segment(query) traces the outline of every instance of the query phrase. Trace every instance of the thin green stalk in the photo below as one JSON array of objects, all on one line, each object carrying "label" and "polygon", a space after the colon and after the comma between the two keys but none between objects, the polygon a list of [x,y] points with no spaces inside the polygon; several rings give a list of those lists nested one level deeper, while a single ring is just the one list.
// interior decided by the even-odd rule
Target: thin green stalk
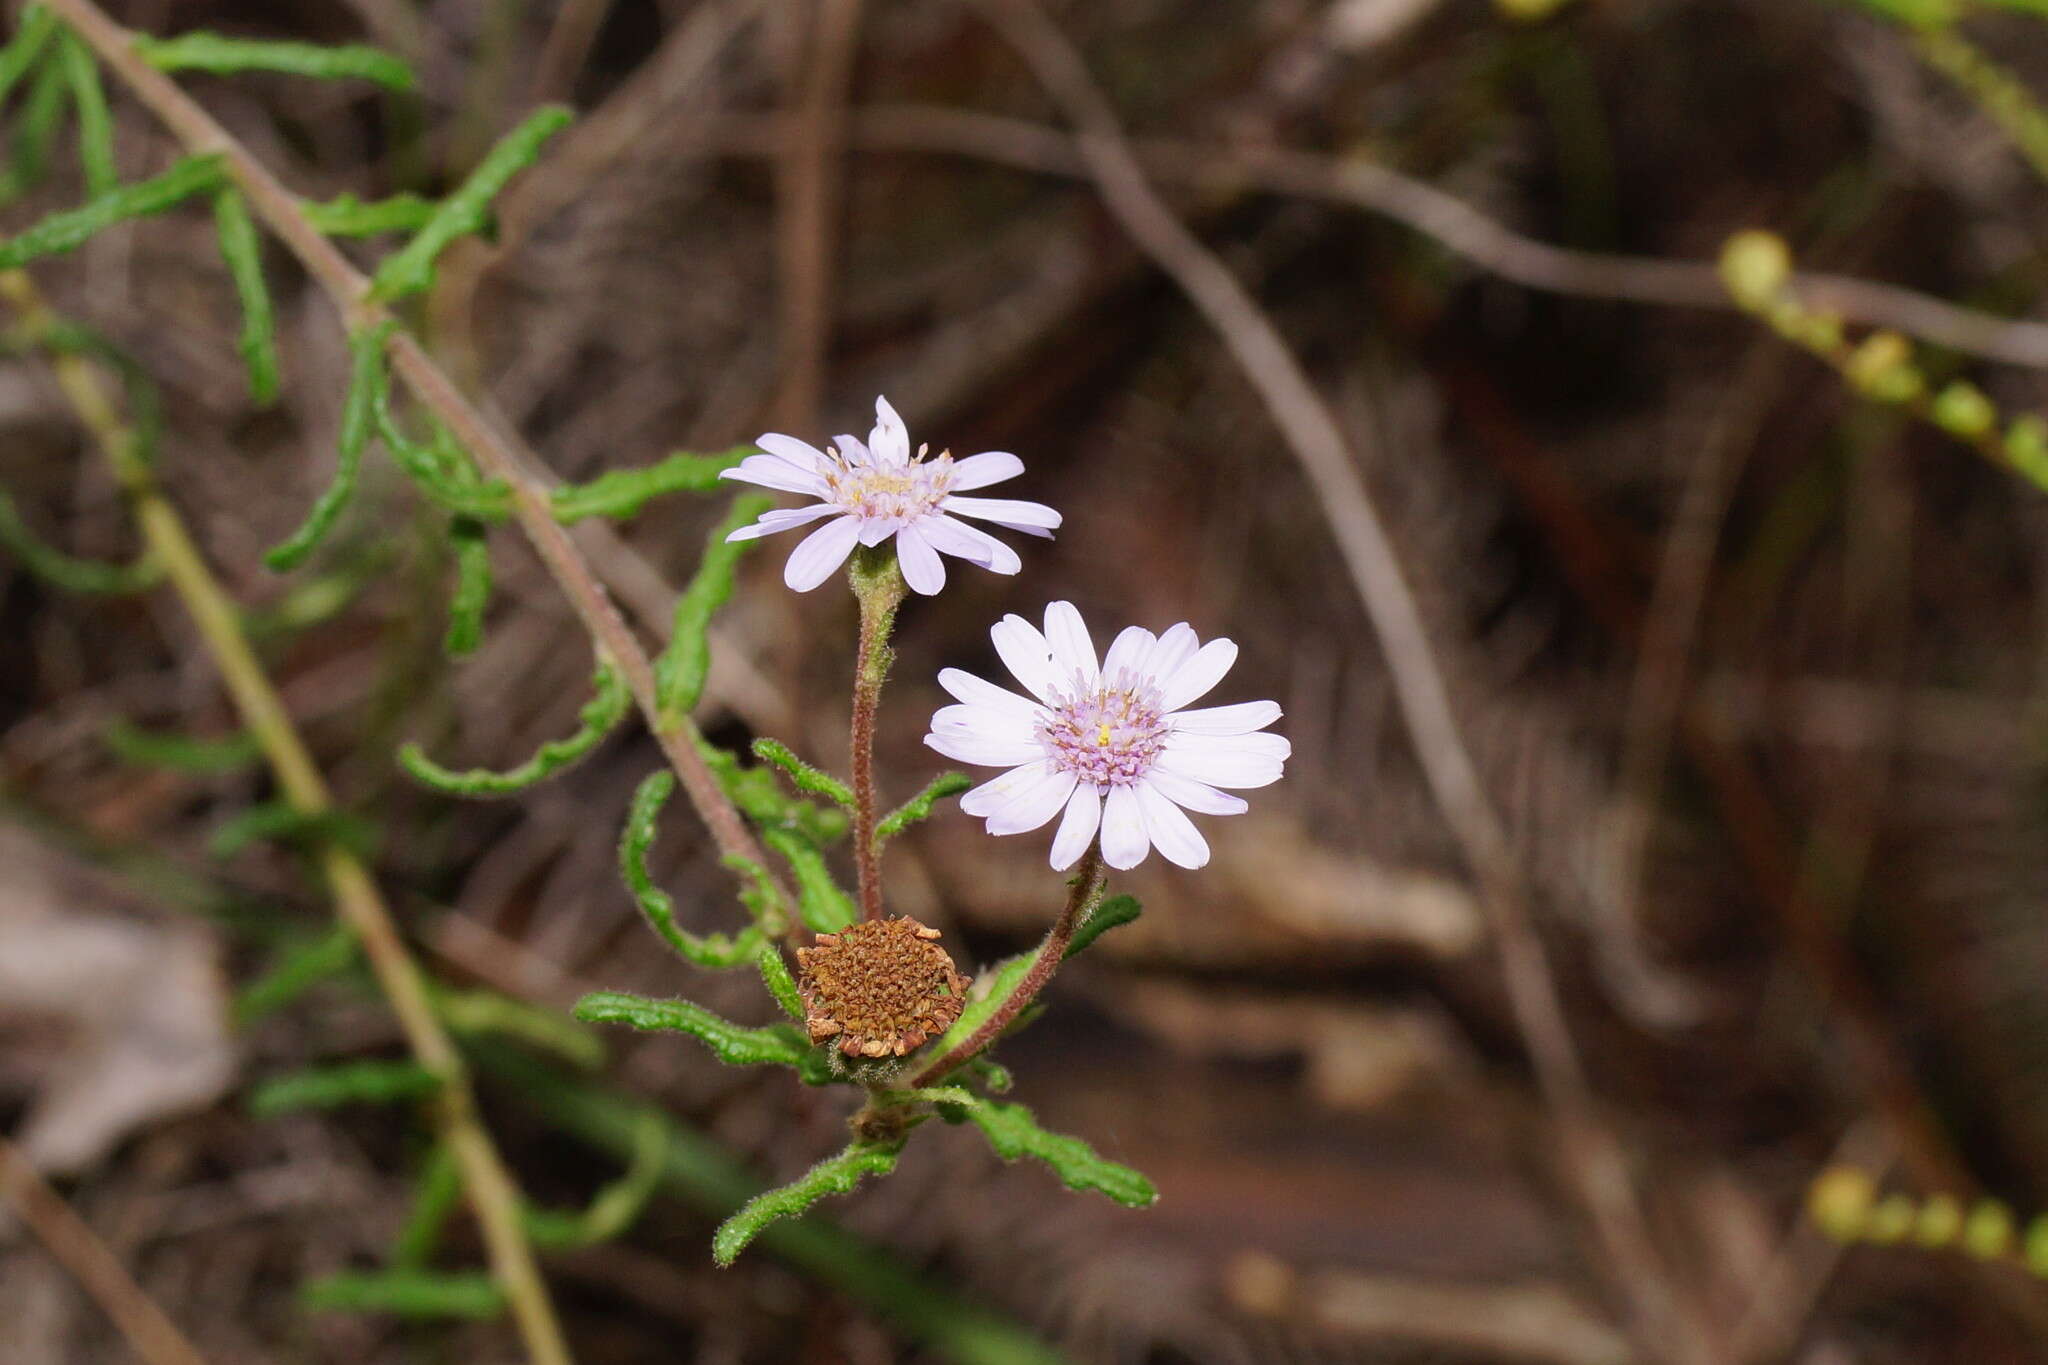
[{"label": "thin green stalk", "polygon": [[893,656],[889,640],[906,587],[892,546],[856,549],[849,574],[860,606],[861,619],[852,702],[850,761],[855,804],[853,840],[859,902],[863,920],[879,920],[885,912],[880,880],[877,795],[873,774],[873,746],[880,696]]}]

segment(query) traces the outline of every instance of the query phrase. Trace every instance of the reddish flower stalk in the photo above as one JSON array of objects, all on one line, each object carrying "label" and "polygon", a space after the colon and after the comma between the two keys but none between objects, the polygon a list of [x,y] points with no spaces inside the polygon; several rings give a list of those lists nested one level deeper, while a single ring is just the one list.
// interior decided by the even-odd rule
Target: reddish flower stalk
[{"label": "reddish flower stalk", "polygon": [[880,850],[877,838],[877,796],[873,774],[874,735],[880,695],[894,653],[888,642],[906,586],[893,550],[886,546],[856,551],[850,577],[862,611],[852,704],[850,768],[855,799],[854,838],[858,896],[864,921],[877,921],[885,915],[879,871]]}]

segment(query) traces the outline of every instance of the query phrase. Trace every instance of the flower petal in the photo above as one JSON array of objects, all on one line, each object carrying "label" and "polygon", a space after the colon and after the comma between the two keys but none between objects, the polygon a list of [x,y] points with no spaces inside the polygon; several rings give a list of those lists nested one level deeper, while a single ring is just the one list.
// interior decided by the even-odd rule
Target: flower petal
[{"label": "flower petal", "polygon": [[1078,780],[1074,773],[1048,767],[1035,782],[1020,787],[1010,801],[987,819],[986,830],[991,835],[1002,836],[1027,832],[1040,828],[1060,812],[1074,791]]},{"label": "flower petal", "polygon": [[1050,854],[1050,865],[1055,870],[1063,871],[1071,867],[1087,849],[1097,833],[1101,819],[1102,801],[1097,789],[1090,783],[1078,783],[1067,804],[1065,814],[1055,835]]},{"label": "flower petal", "polygon": [[1014,574],[1021,570],[1022,561],[1015,551],[986,533],[942,514],[933,514],[926,517],[920,524],[928,540],[941,552],[957,556],[997,573]]},{"label": "flower petal", "polygon": [[1190,810],[1209,815],[1235,815],[1244,813],[1249,805],[1241,798],[1229,795],[1203,783],[1177,774],[1155,764],[1147,773],[1145,780],[1167,799]]},{"label": "flower petal", "polygon": [[922,595],[933,596],[942,589],[946,580],[946,570],[940,556],[925,537],[919,525],[905,525],[896,535],[898,558],[906,581],[912,589]]},{"label": "flower petal", "polygon": [[949,487],[961,491],[989,486],[1016,477],[1024,472],[1023,462],[1014,454],[1007,452],[983,452],[955,462]]},{"label": "flower petal", "polygon": [[1205,645],[1170,675],[1160,678],[1161,703],[1166,712],[1175,712],[1210,691],[1232,667],[1238,655],[1238,647],[1229,639],[1215,639]]},{"label": "flower petal", "polygon": [[1162,753],[1245,753],[1254,754],[1274,762],[1283,762],[1291,756],[1291,742],[1284,736],[1268,732],[1253,732],[1234,735],[1213,735],[1176,732],[1168,736]]},{"label": "flower petal", "polygon": [[1183,868],[1194,869],[1202,867],[1209,861],[1210,851],[1207,843],[1179,807],[1145,781],[1135,786],[1147,838],[1168,860]]},{"label": "flower petal", "polygon": [[1150,845],[1138,799],[1132,786],[1112,786],[1104,805],[1100,833],[1104,861],[1114,869],[1127,870],[1143,862]]},{"label": "flower petal", "polygon": [[1269,725],[1283,714],[1277,702],[1266,700],[1232,705],[1176,712],[1166,718],[1172,729],[1181,733],[1226,736],[1247,734]]},{"label": "flower petal", "polygon": [[1097,657],[1084,621],[1072,603],[1062,600],[1048,604],[1045,614],[1045,636],[1050,646],[1056,674],[1063,684],[1078,677],[1080,691],[1094,689],[1099,677]]},{"label": "flower petal", "polygon": [[938,675],[938,682],[947,692],[961,702],[1007,711],[1018,710],[1036,722],[1039,712],[1037,703],[961,669],[945,668]]},{"label": "flower petal", "polygon": [[849,434],[842,434],[834,437],[834,446],[849,464],[872,468],[874,462],[873,456],[866,443],[859,438]]},{"label": "flower petal", "polygon": [[1143,627],[1131,626],[1120,632],[1113,642],[1102,663],[1101,676],[1113,686],[1117,684],[1118,678],[1128,675],[1131,682],[1138,681],[1136,670],[1156,642],[1154,635]]},{"label": "flower petal", "polygon": [[1283,772],[1283,760],[1270,754],[1243,748],[1190,748],[1195,737],[1177,737],[1158,755],[1150,774],[1166,772],[1216,787],[1243,789],[1261,787],[1278,780]]},{"label": "flower petal", "polygon": [[860,525],[857,517],[841,516],[808,535],[792,553],[785,566],[784,576],[786,585],[796,592],[807,592],[818,586],[844,562],[854,546]]},{"label": "flower petal", "polygon": [[884,396],[878,396],[876,403],[877,422],[872,430],[868,444],[877,465],[902,465],[908,463],[910,454],[909,438],[904,422]]},{"label": "flower petal", "polygon": [[820,503],[808,507],[793,509],[774,509],[767,512],[756,522],[730,533],[726,538],[727,543],[748,540],[790,529],[806,524],[821,517],[838,513],[840,509],[830,503]]},{"label": "flower petal", "polygon": [[1025,689],[1041,701],[1051,704],[1055,679],[1050,646],[1038,628],[1014,614],[1008,614],[991,629],[991,639],[1001,659]]},{"label": "flower petal", "polygon": [[823,452],[806,442],[794,437],[778,433],[765,433],[757,439],[756,445],[773,456],[779,457],[799,469],[821,475],[830,467],[831,461]]},{"label": "flower petal", "polygon": [[968,791],[961,797],[959,805],[962,812],[975,818],[986,818],[1009,803],[1019,791],[1045,772],[1047,765],[1041,756],[1038,760],[1014,767],[999,776]]},{"label": "flower petal", "polygon": [[1151,678],[1155,684],[1162,684],[1189,658],[1196,652],[1200,640],[1190,626],[1183,621],[1161,633],[1152,651],[1140,666],[1142,672]]},{"label": "flower petal", "polygon": [[968,703],[961,703],[940,708],[932,717],[929,728],[932,733],[957,733],[968,732],[1001,739],[1035,740],[1036,736],[1035,713]]},{"label": "flower petal", "polygon": [[1021,740],[947,728],[930,732],[924,738],[924,743],[938,752],[957,761],[979,766],[1015,767],[1045,758],[1045,749],[1035,739]]},{"label": "flower petal", "polygon": [[898,532],[904,524],[900,518],[882,516],[862,517],[863,523],[860,534],[860,543],[864,546],[872,548]]},{"label": "flower petal", "polygon": [[720,471],[719,478],[737,480],[777,490],[823,497],[827,491],[822,477],[785,459],[772,455],[755,455],[748,457],[735,466]]},{"label": "flower petal", "polygon": [[1062,514],[1046,505],[1030,501],[949,496],[941,504],[943,509],[959,514],[993,521],[1000,525],[1023,530],[1047,530],[1059,527],[1063,520]]}]

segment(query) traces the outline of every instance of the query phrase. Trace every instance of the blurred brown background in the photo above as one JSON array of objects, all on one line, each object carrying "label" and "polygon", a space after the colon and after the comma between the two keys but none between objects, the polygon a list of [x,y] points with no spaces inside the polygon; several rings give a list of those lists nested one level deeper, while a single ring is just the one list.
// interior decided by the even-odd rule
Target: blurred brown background
[{"label": "blurred brown background", "polygon": [[[1029,472],[1009,488],[1067,513],[1014,581],[967,569],[905,612],[880,749],[887,790],[907,795],[938,766],[919,742],[942,665],[990,672],[989,622],[1067,596],[1102,630],[1187,620],[1244,647],[1220,701],[1278,698],[1295,759],[1244,818],[1205,821],[1216,861],[1197,875],[1152,862],[1123,881],[1147,911],[1057,981],[1050,1016],[1003,1050],[1027,1104],[1160,1184],[1157,1209],[1130,1214],[993,1159],[972,1132],[920,1133],[896,1178],[830,1206],[830,1217],[1082,1361],[1998,1362],[2048,1359],[2048,1288],[1954,1254],[1830,1246],[1800,1216],[1807,1182],[1839,1158],[1917,1193],[1991,1191],[2025,1214],[2048,1207],[2042,495],[1936,432],[1854,399],[1832,373],[1715,303],[1710,261],[1730,232],[1770,225],[1811,265],[2023,316],[2048,285],[2043,186],[1987,119],[1915,60],[1901,31],[1823,0],[1587,0],[1526,24],[1476,0],[1107,0],[1049,5],[1182,219],[1256,299],[1313,376],[1387,522],[1515,872],[1587,1092],[1536,1065],[1501,970],[1499,924],[1437,808],[1322,498],[1216,330],[1134,241],[1077,164],[1061,112],[982,9],[928,1],[137,0],[109,10],[135,28],[382,43],[418,66],[418,102],[276,76],[185,83],[299,193],[440,191],[539,99],[567,99],[583,117],[502,200],[496,241],[453,251],[418,326],[436,357],[567,479],[776,431],[861,430],[880,391],[935,448],[1016,450]],[[335,982],[244,1033],[224,1021],[229,991],[328,924],[328,907],[289,852],[208,856],[209,837],[267,784],[139,770],[108,752],[110,723],[220,735],[234,720],[175,600],[69,598],[0,563],[0,1122],[214,1362],[514,1360],[510,1329],[307,1313],[292,1294],[308,1276],[378,1263],[405,1214],[420,1133],[401,1109],[251,1118],[237,1098],[254,1082],[311,1062],[400,1051],[374,994]],[[272,411],[249,406],[232,343],[238,320],[200,211],[113,231],[34,275],[60,307],[115,336],[164,388],[163,480],[259,630],[264,657],[347,806],[376,822],[376,870],[436,973],[561,1007],[596,986],[691,996],[753,1023],[768,1017],[755,984],[677,965],[644,930],[612,870],[619,817],[657,752],[632,729],[571,774],[512,803],[455,805],[408,783],[390,757],[410,737],[448,762],[506,764],[573,726],[590,658],[573,618],[514,532],[494,535],[501,589],[480,654],[451,667],[437,649],[448,573],[435,524],[379,456],[339,539],[294,577],[260,567],[329,473],[347,354],[330,305],[272,248],[288,387]],[[704,1210],[663,1199],[624,1241],[546,1262],[583,1361],[862,1362],[937,1358],[859,1301],[762,1252],[714,1271]],[[854,604],[834,586],[794,599],[778,583],[788,537],[748,560],[701,720],[722,743],[770,733],[838,767]],[[888,871],[894,906],[941,925],[968,968],[1027,946],[1058,906],[1040,836],[995,842],[950,810],[901,843]],[[839,1145],[838,1099],[719,1067],[690,1041],[610,1036],[607,1077],[782,1179]],[[121,504],[36,357],[0,358],[0,480],[36,528],[79,554],[132,548]],[[0,1359],[12,1365],[128,1360],[118,1333],[18,1225],[0,1230]],[[1269,148],[1402,171],[1388,202],[1422,214],[1430,186],[1521,238],[1479,263],[1360,204],[1274,189]],[[677,498],[581,541],[635,621],[657,634],[717,507]],[[487,1117],[535,1196],[568,1206],[618,1169],[487,1071]],[[657,860],[687,924],[729,927],[726,877],[679,806]],[[1627,256],[1697,262],[1668,306],[1604,298]],[[2048,27],[1991,16],[1977,41],[2048,91]],[[1524,239],[1591,252],[1562,293],[1506,280]],[[174,150],[151,118],[116,96],[123,172],[159,170]],[[2015,412],[2043,401],[2038,369],[1943,358]],[[1640,1247],[1588,1220],[1586,1183],[1619,1190]],[[82,193],[69,168],[5,218],[10,232]],[[1671,1300],[1680,1337],[1644,1333],[1645,1304]]]}]

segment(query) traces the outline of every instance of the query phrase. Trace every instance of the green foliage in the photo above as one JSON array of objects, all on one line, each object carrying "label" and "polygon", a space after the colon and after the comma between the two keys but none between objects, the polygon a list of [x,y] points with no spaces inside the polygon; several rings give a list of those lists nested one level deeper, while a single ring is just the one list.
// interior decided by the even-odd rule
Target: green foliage
[{"label": "green foliage", "polygon": [[526,1210],[526,1225],[536,1245],[550,1249],[579,1249],[610,1241],[629,1231],[660,1184],[668,1148],[666,1126],[651,1112],[641,1115],[634,1134],[632,1158],[627,1171],[599,1191],[585,1209],[573,1214],[536,1208]]},{"label": "green foliage", "polygon": [[768,495],[748,494],[736,499],[724,520],[709,535],[696,573],[675,602],[671,640],[656,662],[656,695],[660,715],[669,720],[684,718],[697,706],[710,666],[709,626],[712,616],[731,596],[737,563],[753,542],[726,543],[730,532],[755,520],[773,501]]},{"label": "green foliage", "polygon": [[123,760],[134,764],[199,776],[211,776],[242,770],[261,759],[261,750],[253,735],[243,730],[218,738],[193,736],[175,732],[146,731],[124,721],[115,721],[104,730],[101,737],[110,751]]},{"label": "green foliage", "polygon": [[153,67],[166,72],[196,71],[223,76],[251,72],[275,72],[325,80],[357,78],[400,92],[412,90],[416,83],[409,67],[395,56],[370,46],[353,44],[331,46],[298,42],[237,39],[201,30],[164,39],[138,35],[134,48]]},{"label": "green foliage", "polygon": [[833,878],[822,845],[843,835],[846,825],[845,814],[836,808],[823,808],[785,796],[767,768],[742,769],[736,756],[700,740],[696,741],[701,755],[735,806],[758,826],[763,843],[785,859],[797,884],[799,914],[807,926],[817,932],[834,932],[851,923],[857,914],[854,904]]},{"label": "green foliage", "polygon": [[764,737],[753,741],[752,751],[758,757],[780,769],[788,776],[793,786],[800,791],[824,797],[845,808],[852,809],[855,805],[854,793],[846,784],[800,759],[783,742]]},{"label": "green foliage", "polygon": [[799,1065],[809,1050],[809,1044],[791,1027],[783,1023],[755,1029],[736,1025],[687,1000],[658,1000],[621,992],[594,992],[583,997],[574,1008],[575,1017],[586,1022],[621,1023],[642,1031],[687,1033],[701,1040],[719,1060],[729,1065]]},{"label": "green foliage", "polygon": [[300,1110],[327,1110],[353,1104],[383,1104],[407,1101],[433,1094],[441,1086],[438,1078],[415,1061],[365,1060],[300,1071],[270,1079],[255,1088],[246,1104],[253,1117],[265,1119]]},{"label": "green foliage", "polygon": [[280,368],[276,345],[274,311],[262,267],[260,240],[244,196],[236,189],[224,187],[214,193],[213,204],[219,250],[229,272],[242,309],[243,321],[237,344],[247,372],[251,395],[257,403],[267,405],[276,399],[280,386]]},{"label": "green foliage", "polygon": [[771,995],[787,1016],[800,1024],[805,1019],[806,1011],[799,991],[779,948],[774,943],[764,943],[757,957],[758,967],[764,983]]},{"label": "green foliage", "polygon": [[533,757],[517,767],[506,771],[476,769],[460,772],[444,768],[427,757],[417,744],[409,742],[400,749],[399,762],[415,779],[448,794],[469,797],[497,797],[517,793],[565,770],[592,752],[625,717],[632,705],[631,693],[620,671],[608,661],[600,661],[593,680],[596,694],[579,712],[579,728],[567,738],[545,742]]},{"label": "green foliage", "polygon": [[309,988],[349,968],[357,959],[357,939],[353,928],[339,923],[328,932],[291,950],[269,971],[236,994],[231,1013],[237,1027],[246,1028],[300,998]]},{"label": "green foliage", "polygon": [[459,237],[483,230],[489,220],[491,203],[513,176],[535,162],[547,141],[573,121],[572,111],[558,105],[537,110],[496,144],[465,182],[440,204],[433,215],[407,245],[384,260],[375,272],[372,294],[384,303],[424,291],[430,284],[438,255]]},{"label": "green foliage", "polygon": [[96,63],[90,49],[74,35],[67,33],[61,42],[58,59],[63,68],[77,119],[78,153],[88,193],[96,198],[112,193],[118,186],[112,117]]},{"label": "green foliage", "polygon": [[1924,61],[1956,84],[2003,130],[2040,177],[2048,178],[2048,115],[2035,100],[2026,85],[2010,70],[1994,62],[1951,27],[1937,24],[1917,27],[1914,46]]},{"label": "green foliage", "polygon": [[469,459],[446,431],[436,424],[429,442],[416,442],[407,435],[391,411],[389,385],[381,382],[373,397],[373,417],[377,431],[393,459],[431,501],[456,516],[494,525],[506,519],[510,512],[510,490],[502,480],[480,480]]},{"label": "green foliage", "polygon": [[715,969],[735,968],[751,960],[763,945],[761,928],[751,925],[732,938],[722,934],[699,936],[681,928],[675,921],[673,899],[656,885],[646,866],[646,855],[653,842],[659,817],[675,788],[676,777],[665,768],[650,774],[636,790],[619,844],[620,875],[651,927],[680,955],[699,966]]},{"label": "green foliage", "polygon": [[461,657],[474,651],[481,642],[492,585],[491,564],[486,525],[472,517],[455,517],[450,524],[449,537],[456,569],[456,587],[450,601],[448,626],[444,638],[444,649],[450,656]]},{"label": "green foliage", "polygon": [[877,841],[884,841],[900,833],[906,828],[929,817],[937,801],[956,795],[974,785],[974,779],[963,773],[951,771],[939,774],[921,791],[882,819],[876,829]]},{"label": "green foliage", "polygon": [[459,1166],[450,1147],[444,1142],[435,1145],[429,1152],[415,1186],[413,1204],[394,1244],[391,1259],[395,1269],[421,1269],[432,1259],[447,1221],[460,1202],[463,1191]]},{"label": "green foliage", "polygon": [[451,1031],[468,1037],[495,1036],[510,1038],[555,1055],[583,1070],[596,1070],[603,1066],[606,1055],[602,1040],[553,1008],[541,1008],[490,990],[453,991],[434,989],[435,1008]]},{"label": "green foliage", "polygon": [[821,1162],[793,1183],[756,1195],[723,1223],[714,1235],[713,1257],[718,1266],[730,1266],[747,1245],[772,1222],[800,1215],[821,1198],[849,1193],[868,1175],[888,1175],[895,1167],[902,1145],[898,1142],[887,1144],[852,1144],[841,1153]]},{"label": "green foliage", "polygon": [[161,567],[153,557],[144,555],[128,565],[112,564],[75,557],[53,547],[34,535],[22,520],[10,496],[0,490],[0,547],[14,556],[31,574],[65,591],[99,595],[121,595],[147,590],[162,579]]},{"label": "green foliage", "polygon": [[218,827],[209,841],[209,855],[222,860],[234,857],[255,843],[273,841],[305,850],[329,844],[338,845],[359,856],[368,857],[376,842],[375,827],[362,817],[339,811],[304,812],[279,800],[255,804],[231,816]]},{"label": "green foliage", "polygon": [[409,1269],[394,1269],[385,1271],[336,1273],[307,1282],[299,1291],[300,1306],[308,1311],[383,1314],[409,1319],[429,1320],[451,1318],[486,1320],[500,1316],[505,1306],[503,1295],[490,1275],[480,1272],[448,1273]]},{"label": "green foliage", "polygon": [[1007,1162],[1027,1155],[1048,1164],[1068,1188],[1078,1191],[1094,1190],[1127,1207],[1144,1208],[1157,1201],[1157,1189],[1142,1173],[1099,1156],[1084,1140],[1050,1132],[1039,1126],[1030,1110],[1021,1104],[977,1100],[966,1106],[967,1117],[983,1130],[995,1152]]},{"label": "green foliage", "polygon": [[0,175],[0,205],[13,200],[40,182],[47,171],[49,152],[62,125],[63,113],[69,101],[69,85],[62,62],[45,62],[36,67],[24,110],[15,121],[9,166]]},{"label": "green foliage", "polygon": [[91,358],[111,368],[122,382],[127,413],[128,458],[145,467],[153,461],[161,430],[161,402],[155,385],[133,358],[99,333],[74,322],[60,320],[48,322],[33,340],[54,352]]},{"label": "green foliage", "polygon": [[365,237],[391,232],[413,232],[424,226],[438,209],[435,202],[417,194],[407,192],[379,200],[365,201],[348,192],[326,201],[300,200],[298,207],[309,223],[322,234],[332,237]]},{"label": "green foliage", "polygon": [[678,492],[709,493],[724,486],[719,474],[757,452],[751,445],[716,454],[676,453],[648,467],[607,471],[585,484],[563,485],[550,494],[554,516],[567,525],[596,515],[618,520],[635,516],[654,498]]},{"label": "green foliage", "polygon": [[78,208],[53,213],[0,245],[0,269],[17,268],[35,260],[72,251],[95,234],[124,220],[163,213],[196,195],[212,191],[224,181],[219,156],[196,156],[181,160],[160,175],[103,192]]},{"label": "green foliage", "polygon": [[1086,918],[1077,928],[1063,954],[1063,960],[1072,958],[1089,946],[1104,932],[1135,921],[1142,914],[1142,907],[1136,898],[1126,894],[1107,898],[1096,904]]},{"label": "green foliage", "polygon": [[960,1017],[944,1035],[930,1045],[930,1055],[939,1058],[967,1041],[991,1018],[1015,990],[1037,957],[1038,950],[1034,949],[1007,959],[984,971],[975,979]]},{"label": "green foliage", "polygon": [[1005,1093],[1013,1088],[1014,1080],[1007,1068],[982,1056],[972,1059],[960,1069],[992,1095]]},{"label": "green foliage", "polygon": [[370,439],[376,408],[389,383],[384,349],[396,322],[389,320],[358,330],[350,339],[352,359],[351,376],[343,407],[338,444],[338,458],[334,477],[297,531],[263,556],[272,570],[285,571],[302,564],[330,532],[353,493],[365,449]]},{"label": "green foliage", "polygon": [[24,11],[14,37],[0,51],[0,101],[4,101],[14,88],[40,61],[45,46],[58,30],[58,25],[46,8],[39,4],[31,4]]},{"label": "green foliage", "polygon": [[1960,0],[1853,0],[1856,4],[1878,16],[1913,28],[1944,27],[1957,21],[1963,15]]}]

